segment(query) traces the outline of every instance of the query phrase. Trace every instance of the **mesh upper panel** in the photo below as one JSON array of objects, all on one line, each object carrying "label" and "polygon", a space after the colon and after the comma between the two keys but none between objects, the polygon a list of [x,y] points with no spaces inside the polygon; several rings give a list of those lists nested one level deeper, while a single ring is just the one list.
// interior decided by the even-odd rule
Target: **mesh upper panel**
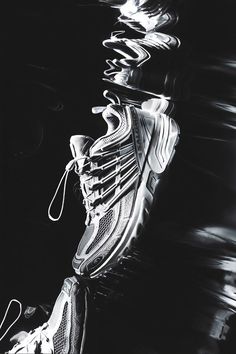
[{"label": "mesh upper panel", "polygon": [[108,233],[111,228],[114,217],[113,216],[113,211],[114,210],[110,209],[107,214],[106,214],[100,219],[99,224],[99,228],[97,234],[95,238],[91,244],[88,248],[86,252],[87,255],[100,241],[106,233]]},{"label": "mesh upper panel", "polygon": [[109,252],[114,245],[114,240],[118,241],[122,234],[123,233],[128,221],[127,219],[128,217],[129,219],[132,208],[132,206],[134,198],[134,191],[130,191],[129,193],[122,198],[121,197],[120,203],[121,201],[121,207],[119,217],[117,221],[116,228],[113,237],[107,239],[104,249],[105,253]]},{"label": "mesh upper panel", "polygon": [[58,330],[53,337],[54,350],[54,354],[60,354],[64,353],[63,348],[64,350],[65,344],[65,338],[67,326],[67,315],[68,303],[66,303],[64,307],[63,312],[62,319],[59,327]]}]

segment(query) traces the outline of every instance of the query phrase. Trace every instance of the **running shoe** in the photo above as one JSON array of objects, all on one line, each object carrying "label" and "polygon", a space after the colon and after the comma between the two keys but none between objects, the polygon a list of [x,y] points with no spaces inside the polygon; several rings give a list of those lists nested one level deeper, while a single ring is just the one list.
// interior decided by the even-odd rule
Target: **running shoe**
[{"label": "running shoe", "polygon": [[[80,179],[80,184],[87,213],[86,227],[73,260],[73,266],[77,275],[93,278],[103,274],[111,269],[128,250],[132,243],[138,236],[150,212],[157,187],[161,177],[166,170],[173,156],[179,133],[179,127],[171,116],[170,103],[164,99],[150,100],[150,103],[146,102],[141,109],[134,106],[121,104],[118,97],[113,97],[111,103],[104,107],[94,107],[93,113],[101,113],[108,127],[106,134],[94,141],[91,137],[81,135],[71,136],[70,143],[73,159],[67,166],[67,171],[74,168]],[[112,97],[111,93],[106,93],[107,97]]]},{"label": "running shoe", "polygon": [[69,354],[78,354],[82,353],[85,339],[85,329],[87,310],[87,293],[85,289],[81,288],[76,278],[74,277],[65,279],[61,292],[58,297],[55,304],[51,315],[48,321],[36,329],[28,333],[22,332],[12,338],[14,340],[19,340],[9,352],[8,350],[8,354],[14,354],[18,353],[27,354],[60,354],[64,353]]}]

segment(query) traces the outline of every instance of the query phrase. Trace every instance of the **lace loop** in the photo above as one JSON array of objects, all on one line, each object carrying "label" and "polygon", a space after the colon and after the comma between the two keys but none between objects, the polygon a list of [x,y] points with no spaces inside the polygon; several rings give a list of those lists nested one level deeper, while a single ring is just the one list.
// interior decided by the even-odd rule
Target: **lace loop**
[{"label": "lace loop", "polygon": [[[129,143],[124,146],[117,149],[105,151],[99,151],[99,154],[91,156],[85,156],[77,157],[69,161],[61,178],[48,208],[48,216],[51,221],[58,221],[61,217],[63,212],[65,201],[66,189],[69,172],[74,168],[76,173],[80,176],[80,183],[83,196],[83,203],[86,209],[87,214],[86,225],[89,218],[89,215],[99,202],[119,184],[119,182],[114,183],[105,191],[99,191],[99,187],[103,188],[105,183],[107,183],[113,178],[120,174],[122,166],[115,167],[119,165],[123,160],[128,159],[128,161],[122,163],[123,169],[128,168],[132,168],[131,173],[135,172],[132,167],[135,162],[135,158],[133,157],[132,144]],[[62,198],[60,210],[58,216],[54,217],[51,213],[52,206],[62,185],[63,184]],[[75,164],[80,160],[88,160],[83,163],[81,167]],[[109,173],[109,168],[116,168],[113,172]],[[126,178],[126,174],[121,178],[121,182]],[[87,165],[91,166],[85,171],[84,169]],[[100,176],[105,173],[105,178]],[[96,196],[93,192],[97,191]],[[98,180],[95,179],[96,176]]]},{"label": "lace loop", "polygon": [[[63,212],[65,199],[65,195],[67,182],[68,176],[70,170],[65,170],[65,171],[62,176],[57,187],[55,192],[48,209],[48,215],[49,219],[53,221],[57,221],[60,219]],[[51,213],[51,209],[57,195],[61,185],[63,181],[64,179],[63,189],[61,206],[60,211],[57,217],[53,217]]]},{"label": "lace loop", "polygon": [[4,333],[0,338],[0,341],[2,341],[2,340],[6,335],[12,327],[18,320],[20,317],[22,313],[22,306],[21,302],[16,299],[11,299],[10,302],[9,302],[4,315],[2,320],[0,324],[0,329],[2,329],[2,327],[5,321],[10,308],[12,303],[14,302],[18,304],[19,304],[19,313],[15,320],[9,326]]},{"label": "lace loop", "polygon": [[[78,157],[73,159],[66,165],[65,170],[60,180],[53,197],[49,205],[48,210],[48,216],[50,220],[54,221],[58,221],[61,217],[63,212],[65,201],[66,189],[68,176],[70,171],[74,168],[77,161],[80,160],[89,158],[87,156],[83,156],[78,158]],[[57,196],[59,190],[62,184],[63,183],[63,187],[62,198],[61,207],[59,213],[57,217],[53,217],[51,213],[52,206]],[[87,165],[86,163],[84,166]],[[64,184],[63,181],[63,179],[64,180]]]}]

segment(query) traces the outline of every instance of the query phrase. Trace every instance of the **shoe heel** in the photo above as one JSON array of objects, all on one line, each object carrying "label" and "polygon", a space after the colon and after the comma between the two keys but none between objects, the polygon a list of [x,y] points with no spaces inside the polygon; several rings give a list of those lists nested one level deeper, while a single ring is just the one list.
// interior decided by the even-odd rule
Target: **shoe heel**
[{"label": "shoe heel", "polygon": [[155,125],[151,140],[149,152],[148,157],[148,161],[153,172],[159,174],[163,173],[171,162],[173,158],[175,151],[175,146],[177,145],[179,138],[179,129],[178,125],[173,118],[172,118],[162,113],[155,115]]}]

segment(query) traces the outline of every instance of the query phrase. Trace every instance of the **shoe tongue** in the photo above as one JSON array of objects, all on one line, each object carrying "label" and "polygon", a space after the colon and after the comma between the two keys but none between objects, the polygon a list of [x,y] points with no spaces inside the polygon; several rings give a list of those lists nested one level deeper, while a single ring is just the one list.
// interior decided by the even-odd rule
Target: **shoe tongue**
[{"label": "shoe tongue", "polygon": [[[95,140],[90,137],[82,135],[75,135],[70,138],[70,147],[72,154],[73,158],[78,158],[82,157],[89,156],[89,149],[94,142],[94,141]],[[82,170],[85,162],[85,159],[82,159],[77,161],[78,168]]]},{"label": "shoe tongue", "polygon": [[82,135],[75,135],[70,138],[70,147],[72,154],[73,158],[87,156],[89,155],[89,149],[92,144],[93,144],[94,141],[95,140],[90,137]]}]

